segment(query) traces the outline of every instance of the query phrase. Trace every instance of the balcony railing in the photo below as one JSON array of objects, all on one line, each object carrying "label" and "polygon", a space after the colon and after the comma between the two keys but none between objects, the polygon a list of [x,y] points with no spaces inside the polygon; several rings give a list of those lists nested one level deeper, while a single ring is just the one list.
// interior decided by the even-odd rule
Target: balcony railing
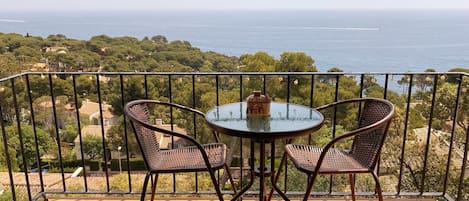
[{"label": "balcony railing", "polygon": [[[81,194],[114,194],[118,195],[139,194],[143,180],[143,167],[127,119],[122,114],[123,104],[134,99],[158,99],[190,106],[205,112],[214,106],[243,100],[255,90],[261,90],[272,97],[274,101],[295,103],[313,107],[344,99],[369,96],[388,99],[396,105],[397,113],[392,124],[381,155],[379,169],[384,195],[390,197],[410,197],[419,196],[461,201],[469,199],[468,149],[469,139],[469,73],[315,73],[287,73],[283,72],[263,73],[182,73],[165,72],[143,73],[53,73],[31,72],[0,79],[0,109],[1,117],[0,170],[3,193],[0,197],[13,200],[47,200],[48,196],[56,194]],[[158,193],[176,196],[186,194],[215,195],[204,173],[188,174],[169,175],[160,181]],[[229,162],[238,183],[242,185],[246,178],[249,143],[244,140],[226,137],[222,139],[229,147]],[[328,176],[319,179],[312,194],[325,196],[348,195],[346,178]],[[303,194],[306,179],[292,167],[286,166],[279,185],[290,196],[294,197]],[[339,135],[345,128],[328,123],[321,131],[297,140],[302,143],[321,143],[322,139]],[[358,177],[356,187],[359,195],[367,196],[376,193],[371,177]],[[163,112],[162,117],[156,117],[155,123],[161,123],[186,130],[187,134],[194,134],[192,126],[172,121],[173,113]],[[170,148],[178,145],[176,140],[168,138],[162,148]],[[281,156],[283,150],[278,147],[276,156]],[[200,119],[194,119],[194,124],[205,123]],[[223,191],[229,195],[230,190],[227,184]],[[281,141],[274,146],[282,147],[285,142]],[[223,180],[225,176],[220,171],[219,178]],[[253,196],[255,189],[246,193]],[[199,135],[200,140],[205,140],[203,135]]]}]

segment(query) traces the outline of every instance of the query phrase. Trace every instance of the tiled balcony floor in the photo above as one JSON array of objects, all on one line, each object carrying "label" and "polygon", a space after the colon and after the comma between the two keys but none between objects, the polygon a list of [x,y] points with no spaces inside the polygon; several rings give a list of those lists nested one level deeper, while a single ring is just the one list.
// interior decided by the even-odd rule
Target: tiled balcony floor
[{"label": "tiled balcony floor", "polygon": [[[51,201],[139,201],[139,199],[137,198],[82,198],[84,199],[78,198],[57,198],[55,199],[48,199]],[[155,201],[216,201],[219,199],[215,198],[156,198]],[[314,199],[310,199],[310,201],[352,201],[351,198],[337,199],[339,198],[312,198]],[[419,198],[416,198],[412,199],[384,199],[384,201],[435,201],[435,199]],[[254,197],[250,198],[244,198],[243,201],[257,201],[258,199]],[[357,201],[376,201],[379,199],[373,199],[369,198],[371,199],[357,199]],[[274,199],[271,200],[273,201],[281,201],[284,199],[278,198]],[[293,199],[290,201],[300,201],[301,199],[297,198],[299,199]],[[147,199],[150,200],[149,196]]]}]

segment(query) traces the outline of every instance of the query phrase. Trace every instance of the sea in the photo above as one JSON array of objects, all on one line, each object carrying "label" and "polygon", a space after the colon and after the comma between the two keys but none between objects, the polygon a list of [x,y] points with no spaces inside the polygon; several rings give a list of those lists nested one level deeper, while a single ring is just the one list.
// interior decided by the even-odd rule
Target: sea
[{"label": "sea", "polygon": [[105,34],[112,37],[125,36],[132,36],[140,39],[157,35],[164,35],[169,41],[184,40],[203,51],[214,51],[229,56],[239,56],[263,51],[278,59],[283,52],[303,52],[312,57],[318,70],[323,72],[333,67],[337,67],[347,72],[420,72],[430,69],[443,72],[456,67],[469,68],[469,10],[381,10],[205,10],[125,11],[38,11],[19,12],[5,11],[0,12],[0,32],[46,37],[51,34],[63,34],[68,38],[88,40],[93,36]]}]

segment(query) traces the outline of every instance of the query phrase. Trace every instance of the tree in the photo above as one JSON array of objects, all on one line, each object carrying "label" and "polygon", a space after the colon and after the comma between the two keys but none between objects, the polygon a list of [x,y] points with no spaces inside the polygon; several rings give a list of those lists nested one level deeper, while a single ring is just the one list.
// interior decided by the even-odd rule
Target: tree
[{"label": "tree", "polygon": [[[446,79],[448,80],[446,81],[452,83],[457,84],[459,81],[459,76],[457,75],[448,75]],[[460,67],[456,67],[458,68],[453,68],[448,70],[448,72],[460,72],[469,73],[469,69]],[[441,78],[446,78],[444,77],[443,77]]]},{"label": "tree", "polygon": [[206,71],[224,72],[235,71],[240,64],[238,58],[236,57],[228,57],[224,55],[211,51],[204,53],[204,57],[205,61],[203,67],[204,68],[199,70],[202,71],[208,72]]},{"label": "tree", "polygon": [[96,77],[91,75],[82,75],[80,76],[76,76],[75,79],[77,84],[76,87],[77,96],[79,96],[81,100],[82,99],[88,99],[92,101],[97,102],[98,101],[97,92]]},{"label": "tree", "polygon": [[[23,169],[24,167],[24,162],[26,162],[28,168],[35,166],[37,162],[36,151],[36,144],[38,147],[39,155],[43,156],[47,153],[54,153],[57,143],[43,130],[39,128],[36,128],[37,142],[35,142],[35,139],[33,127],[30,125],[25,124],[21,124],[21,133],[23,142],[24,154],[25,160],[27,161],[23,161],[23,154],[21,150],[20,137],[18,130],[16,125],[11,125],[6,127],[6,133],[7,135],[11,162],[14,170],[18,168]],[[0,154],[0,158],[1,164],[6,164],[4,154]],[[3,138],[0,144],[0,149],[3,153],[4,148],[3,145]]]},{"label": "tree", "polygon": [[276,71],[281,72],[316,72],[317,70],[315,66],[314,65],[314,60],[309,56],[302,52],[285,52],[281,54],[281,56],[280,60],[278,63],[275,69]]},{"label": "tree", "polygon": [[[124,154],[127,150],[125,150],[127,146],[124,146],[126,141],[125,137],[124,124],[123,117],[122,115],[119,119],[118,123],[110,128],[107,133],[107,141],[111,150],[117,150],[118,146],[122,146]],[[129,149],[129,153],[134,154],[138,154],[140,153],[138,145],[135,137],[134,137],[132,128],[129,122],[126,122],[127,134],[128,134],[127,139],[127,141]]]},{"label": "tree", "polygon": [[[453,84],[448,83],[444,83],[443,85],[438,88],[437,92],[435,118],[438,119],[443,120],[443,124],[445,123],[444,120],[452,119],[456,105],[455,101],[457,94],[457,86]],[[458,108],[458,112],[457,117],[455,120],[457,124],[463,128],[467,128],[467,119],[469,116],[469,100],[468,102],[469,94],[467,93],[467,89],[463,89],[459,97],[460,98]]]},{"label": "tree", "polygon": [[61,34],[51,34],[53,35],[49,35],[47,38],[47,40],[54,42],[61,42],[67,39],[65,35]]},{"label": "tree", "polygon": [[[424,160],[425,154],[423,154],[424,147],[424,143],[417,143],[419,142],[413,144],[413,147],[406,150],[406,155],[403,161],[404,169],[404,176],[401,184],[403,191],[416,191],[421,188],[422,184],[422,178],[425,173],[424,188],[424,192],[441,192],[443,187],[442,183],[443,183],[445,176],[446,160],[440,160],[447,157],[447,150],[442,150],[437,146],[431,146],[427,155],[427,165],[425,170],[424,168]],[[451,174],[457,174],[457,171],[450,171],[450,178],[455,176]]]},{"label": "tree", "polygon": [[83,153],[87,155],[91,160],[102,158],[104,153],[102,145],[102,140],[100,137],[91,135],[87,135],[83,137],[82,147]]},{"label": "tree", "polygon": [[271,72],[275,70],[275,68],[276,60],[265,52],[258,52],[253,55],[251,54],[247,54],[241,55],[240,60],[241,65],[237,67],[239,71],[254,72]]},{"label": "tree", "polygon": [[11,52],[5,52],[0,58],[0,76],[2,77],[6,77],[14,74],[14,72],[20,72],[21,70],[21,68],[16,61],[15,57],[14,56]]},{"label": "tree", "polygon": [[[142,76],[130,76],[123,82],[124,86],[124,103],[131,100],[142,99],[146,98],[145,88]],[[121,88],[120,83],[120,79],[115,78],[111,79],[108,85],[110,89],[111,93],[110,93],[108,101],[112,106],[112,110],[113,114],[118,115],[123,115],[123,104],[121,94],[120,92]],[[156,99],[158,93],[155,89],[157,88],[152,80],[147,83],[149,97],[148,98],[152,99]]]},{"label": "tree", "polygon": [[32,47],[26,46],[21,46],[13,51],[13,53],[17,59],[18,60],[20,60],[23,64],[26,62],[36,62],[40,60],[41,58],[41,53],[39,49],[36,49]]},{"label": "tree", "polygon": [[168,43],[168,41],[165,36],[161,35],[155,35],[157,36],[153,36],[151,39],[153,42],[158,43]]},{"label": "tree", "polygon": [[[432,86],[434,76],[430,75],[417,75],[415,76],[414,85],[418,87],[419,87],[420,90],[423,91],[427,90],[428,87]],[[435,70],[433,69],[426,69],[425,72],[435,72]]]},{"label": "tree", "polygon": [[76,62],[74,66],[72,66],[72,71],[76,71],[86,69],[84,68],[97,67],[100,65],[100,58],[98,54],[94,52],[88,50],[82,49],[84,50],[79,50],[75,53],[73,53],[73,55],[75,62]]},{"label": "tree", "polygon": [[60,135],[61,141],[66,142],[73,142],[78,135],[78,131],[77,126],[76,124],[69,124],[65,125],[65,128],[60,130]]}]

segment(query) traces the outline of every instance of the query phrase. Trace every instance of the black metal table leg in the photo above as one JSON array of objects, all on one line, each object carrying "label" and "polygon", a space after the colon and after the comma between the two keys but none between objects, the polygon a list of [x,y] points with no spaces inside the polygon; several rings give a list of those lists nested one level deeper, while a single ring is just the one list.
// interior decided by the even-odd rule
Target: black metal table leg
[{"label": "black metal table leg", "polygon": [[261,142],[260,143],[260,169],[259,167],[260,175],[260,184],[259,200],[262,201],[266,200],[266,194],[265,175],[265,142],[263,141]]},{"label": "black metal table leg", "polygon": [[[290,200],[286,195],[286,194],[282,192],[282,191],[276,184],[279,178],[282,168],[285,164],[287,159],[287,156],[285,152],[284,151],[281,162],[279,166],[279,169],[271,175],[271,178],[272,188],[269,194],[269,201],[272,197],[274,192],[274,189],[284,200],[288,201]],[[275,151],[273,148],[271,155],[272,153],[272,158],[275,158]],[[288,145],[290,143],[294,140],[290,139],[287,142]],[[273,169],[275,164],[274,165],[273,161],[271,165]],[[275,147],[274,141],[273,143],[272,141],[272,146]]]}]

